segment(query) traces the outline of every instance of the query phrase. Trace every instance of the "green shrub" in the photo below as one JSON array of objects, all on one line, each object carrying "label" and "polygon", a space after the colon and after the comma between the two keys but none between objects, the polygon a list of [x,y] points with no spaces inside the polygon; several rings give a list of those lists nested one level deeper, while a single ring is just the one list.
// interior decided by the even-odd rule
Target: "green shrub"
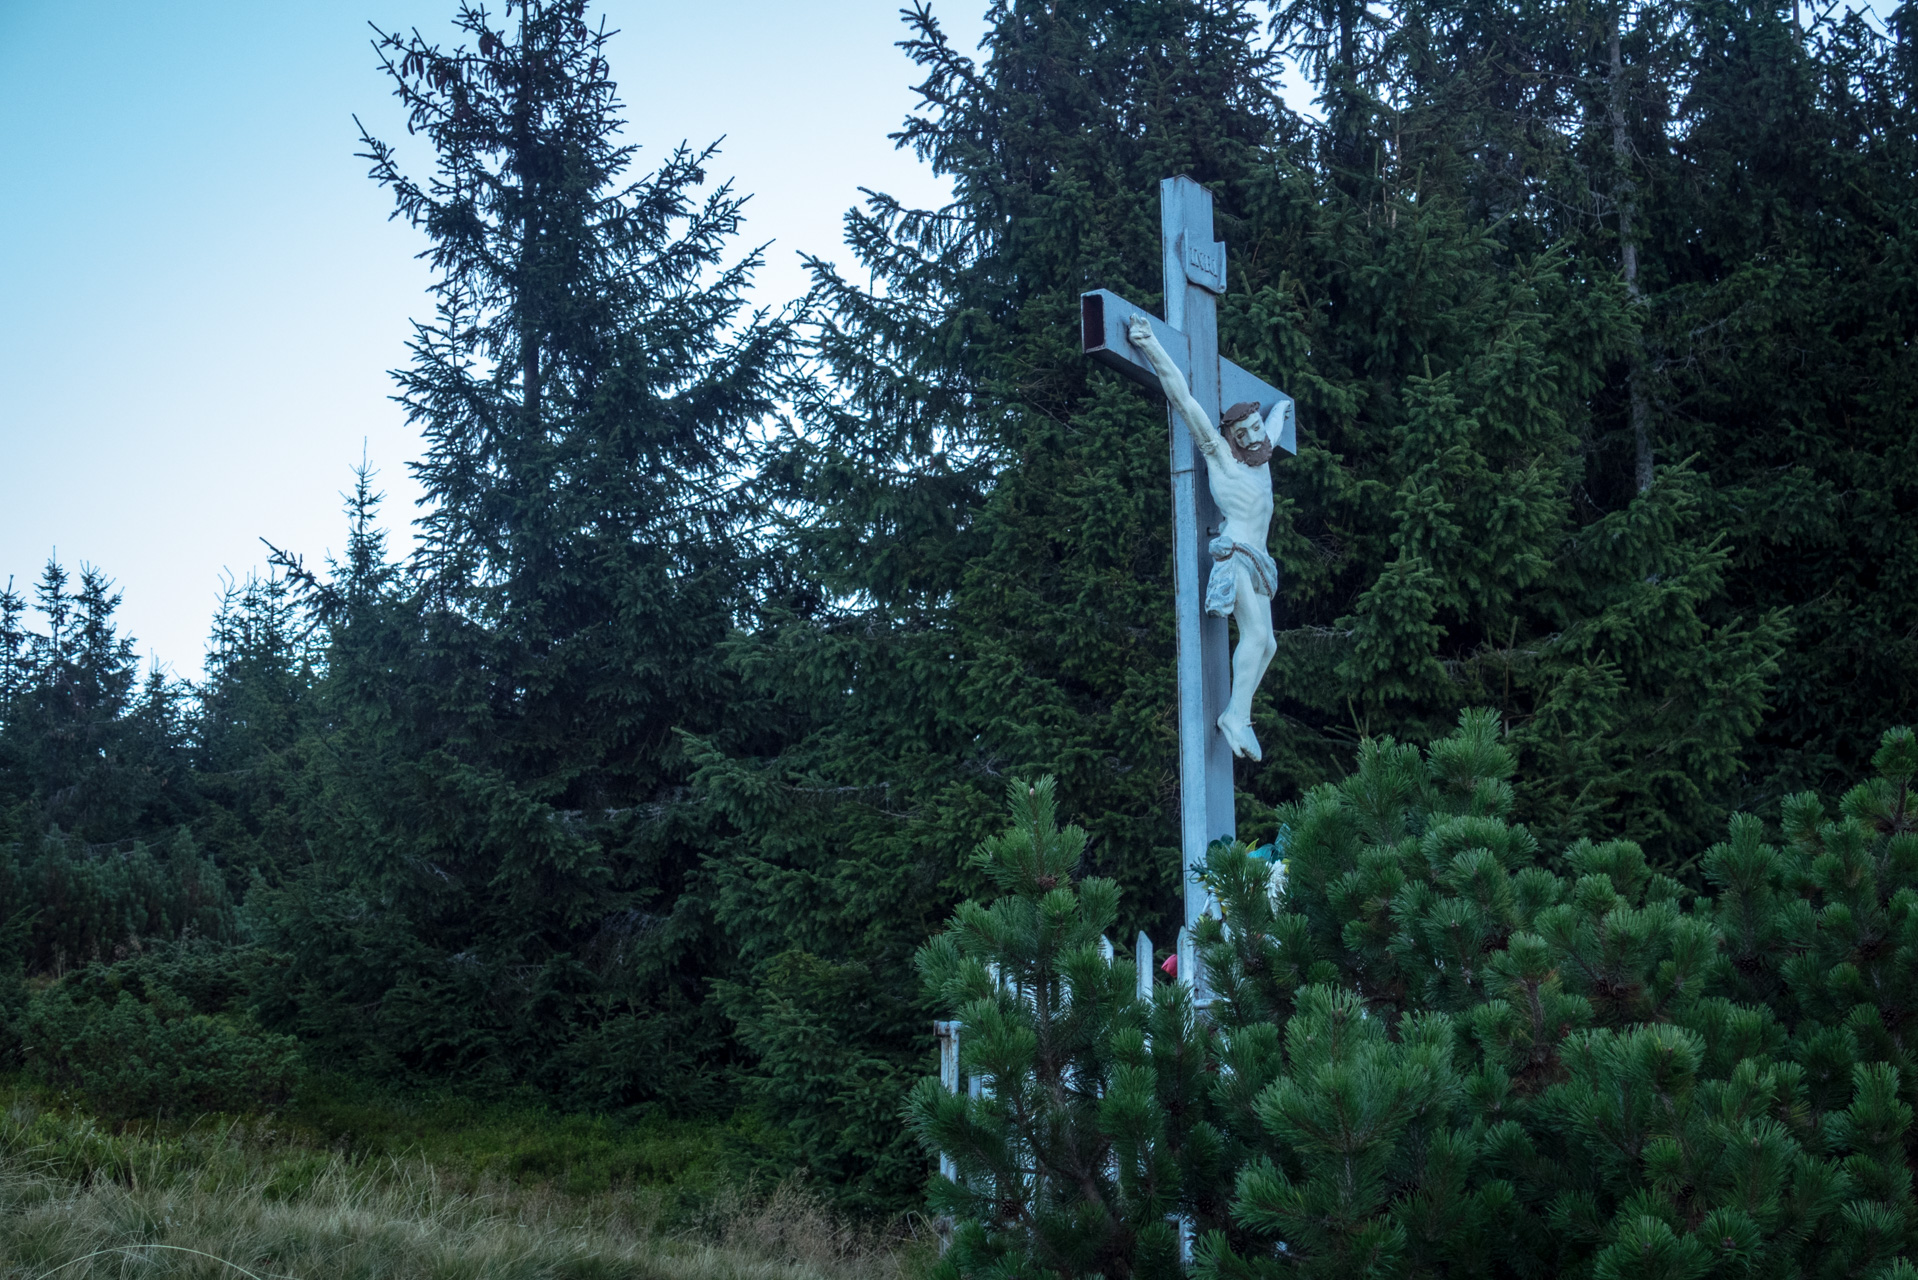
[{"label": "green shrub", "polygon": [[217,1111],[250,1111],[279,1105],[289,1097],[299,1075],[297,1044],[293,1037],[266,1032],[234,1005],[244,992],[245,952],[183,947],[109,966],[96,964],[34,994],[16,1022],[25,1062],[47,1085],[81,1093],[93,1108],[111,1118]]},{"label": "green shrub", "polygon": [[[1635,843],[1579,841],[1553,855],[1512,819],[1514,760],[1491,713],[1471,712],[1427,753],[1386,739],[1365,743],[1354,775],[1277,811],[1287,832],[1284,882],[1244,844],[1216,843],[1205,872],[1224,913],[1198,931],[1215,999],[1201,1018],[1163,984],[1153,1004],[1133,999],[1097,941],[1114,916],[1110,881],[1069,881],[1070,849],[1043,863],[1000,856],[1019,841],[989,842],[1005,896],[988,909],[969,902],[922,955],[934,995],[962,1021],[962,1069],[982,1087],[975,1097],[923,1082],[911,1100],[917,1132],[954,1162],[958,1178],[935,1180],[934,1204],[956,1220],[944,1274],[1172,1276],[1181,1269],[1162,1215],[1190,1223],[1195,1272],[1205,1280],[1379,1276],[1632,1277],[1905,1277],[1918,1242],[1918,1127],[1918,804],[1918,739],[1907,729],[1886,733],[1870,779],[1829,809],[1809,793],[1785,800],[1779,838],[1742,814],[1702,859],[1707,894],[1654,871]],[[1015,834],[1058,841],[1043,784],[1029,814],[1015,805]]]},{"label": "green shrub", "polygon": [[985,1086],[976,1096],[947,1092],[937,1080],[923,1080],[909,1098],[908,1117],[922,1140],[954,1161],[958,1178],[933,1180],[932,1208],[956,1224],[940,1275],[1175,1276],[1178,1271],[1178,1233],[1166,1215],[1180,1205],[1181,1174],[1191,1187],[1190,1157],[1217,1173],[1218,1135],[1189,1097],[1205,1064],[1205,1045],[1181,987],[1166,986],[1151,1007],[1136,998],[1132,966],[1109,964],[1099,941],[1118,917],[1119,886],[1102,877],[1071,878],[1087,846],[1083,829],[1057,825],[1054,780],[1045,777],[1035,784],[1009,783],[1012,829],[981,844],[974,860],[1002,893],[992,904],[962,903],[950,928],[920,951],[919,968],[935,998],[962,1021],[961,1070]]},{"label": "green shrub", "polygon": [[756,1069],[742,1073],[746,1095],[765,1122],[766,1139],[746,1156],[757,1173],[774,1181],[796,1171],[808,1176],[809,1186],[839,1208],[880,1215],[912,1199],[923,1185],[925,1162],[909,1131],[899,1123],[899,1110],[914,1075],[898,1062],[873,1048],[895,1037],[898,1024],[909,1019],[926,1028],[916,1005],[902,998],[890,978],[861,963],[838,964],[801,950],[788,950],[760,967],[752,983],[714,985],[735,1023],[737,1039],[757,1061]]},{"label": "green shrub", "polygon": [[423,1090],[316,1069],[303,1078],[297,1099],[274,1119],[276,1131],[316,1147],[378,1160],[425,1159],[441,1171],[478,1182],[491,1179],[518,1184],[547,1183],[570,1194],[594,1194],[622,1187],[647,1186],[669,1195],[670,1206],[703,1204],[721,1191],[728,1178],[728,1145],[748,1137],[737,1125],[710,1118],[676,1119],[658,1112],[637,1120],[619,1116],[556,1112],[529,1090],[507,1100],[483,1100],[445,1090]]},{"label": "green shrub", "polygon": [[103,961],[153,943],[198,938],[231,941],[239,936],[237,912],[220,872],[183,827],[161,845],[134,841],[97,846],[59,832],[31,832],[18,843],[0,843],[0,965],[22,963],[29,974],[52,974],[89,961]]},{"label": "green shrub", "polygon": [[0,1070],[10,1070],[20,1065],[20,1025],[28,1003],[28,991],[23,975],[17,970],[0,969]]},{"label": "green shrub", "polygon": [[[807,1190],[790,1184],[758,1193],[721,1183],[707,1187],[690,1208],[679,1208],[679,1188],[638,1183],[581,1189],[473,1163],[469,1152],[395,1149],[378,1154],[308,1134],[283,1122],[113,1126],[75,1109],[53,1106],[0,1080],[0,1276],[60,1280],[239,1280],[243,1277],[356,1277],[362,1280],[669,1280],[903,1280],[920,1272],[905,1232],[861,1228],[829,1214]],[[428,1137],[481,1145],[507,1135],[493,1117],[478,1113],[478,1131],[444,1132],[439,1114],[421,1115]],[[514,1121],[544,1122],[530,1111]]]}]

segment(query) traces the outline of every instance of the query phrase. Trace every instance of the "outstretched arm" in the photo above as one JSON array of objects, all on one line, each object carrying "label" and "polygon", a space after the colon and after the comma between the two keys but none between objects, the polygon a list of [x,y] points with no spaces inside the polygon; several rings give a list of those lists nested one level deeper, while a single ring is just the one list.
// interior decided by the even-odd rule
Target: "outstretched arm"
[{"label": "outstretched arm", "polygon": [[1163,391],[1187,426],[1200,450],[1209,456],[1222,446],[1223,440],[1208,416],[1191,394],[1189,385],[1155,335],[1150,324],[1145,318],[1135,315],[1128,325],[1127,334],[1131,342],[1145,356],[1159,378]]}]

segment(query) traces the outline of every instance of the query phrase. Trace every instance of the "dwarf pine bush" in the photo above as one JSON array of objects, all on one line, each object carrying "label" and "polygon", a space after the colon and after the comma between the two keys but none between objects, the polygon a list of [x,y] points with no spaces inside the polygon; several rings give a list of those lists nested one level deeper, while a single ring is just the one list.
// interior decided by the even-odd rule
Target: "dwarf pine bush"
[{"label": "dwarf pine bush", "polygon": [[1885,733],[1870,778],[1831,807],[1808,793],[1786,801],[1778,834],[1746,815],[1702,858],[1702,886],[1655,873],[1633,843],[1579,841],[1554,854],[1512,820],[1514,760],[1491,713],[1471,712],[1427,752],[1385,739],[1365,744],[1353,775],[1278,810],[1289,834],[1283,886],[1245,845],[1216,844],[1206,871],[1224,910],[1199,936],[1217,998],[1195,1019],[1181,989],[1162,984],[1149,1008],[1096,961],[1115,891],[1096,881],[1071,882],[1074,841],[1052,827],[1049,787],[1015,798],[1014,834],[981,847],[1005,896],[989,907],[969,903],[922,960],[935,994],[962,1022],[963,1066],[984,1084],[978,1098],[921,1085],[911,1109],[924,1140],[955,1159],[957,1180],[937,1182],[933,1202],[958,1222],[946,1273],[1164,1275],[1181,1269],[1168,1214],[1188,1223],[1195,1274],[1229,1280],[1284,1276],[1552,1276],[1687,1280],[1708,1276],[1909,1277],[1918,1224],[1912,1188],[1918,1072],[1911,1042],[1918,977],[1918,818],[1911,809],[1918,740],[1905,728]]},{"label": "dwarf pine bush", "polygon": [[16,1019],[16,1035],[27,1065],[43,1083],[81,1095],[98,1114],[116,1118],[254,1111],[284,1103],[298,1081],[301,1065],[296,1039],[262,1030],[245,1010],[244,953],[180,946],[111,965],[93,965],[35,993]]},{"label": "dwarf pine bush", "polygon": [[954,1272],[996,1271],[1042,1261],[1047,1274],[1123,1274],[1136,1262],[1161,1271],[1177,1266],[1178,1234],[1166,1215],[1179,1204],[1180,1187],[1199,1184],[1184,1166],[1196,1156],[1209,1174],[1221,1173],[1216,1132],[1187,1101],[1202,1094],[1206,1049],[1178,987],[1152,1008],[1135,999],[1131,970],[1110,963],[1100,940],[1116,919],[1119,887],[1103,877],[1071,878],[1087,843],[1083,829],[1057,826],[1054,781],[1011,784],[1012,830],[982,844],[974,859],[1002,893],[992,904],[962,903],[951,927],[920,951],[920,969],[937,999],[962,1019],[962,1070],[980,1085],[978,1096],[947,1093],[936,1080],[923,1081],[909,1099],[909,1115],[925,1142],[955,1160],[960,1176],[934,1182],[933,1206],[958,1224],[944,1266]]}]

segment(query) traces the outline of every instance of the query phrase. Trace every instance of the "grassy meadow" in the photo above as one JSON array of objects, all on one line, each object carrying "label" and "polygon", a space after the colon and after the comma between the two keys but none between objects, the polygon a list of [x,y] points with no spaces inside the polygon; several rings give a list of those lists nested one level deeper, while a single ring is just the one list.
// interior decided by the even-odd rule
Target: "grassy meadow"
[{"label": "grassy meadow", "polygon": [[639,1126],[447,1099],[405,1102],[357,1088],[349,1081],[317,1081],[276,1118],[205,1118],[114,1127],[14,1079],[0,1084],[0,1275],[12,1280],[151,1277],[502,1280],[524,1277],[695,1280],[907,1277],[922,1269],[932,1245],[922,1223],[852,1224],[830,1215],[796,1182],[757,1187],[727,1175],[726,1150],[734,1135],[717,1126]]}]

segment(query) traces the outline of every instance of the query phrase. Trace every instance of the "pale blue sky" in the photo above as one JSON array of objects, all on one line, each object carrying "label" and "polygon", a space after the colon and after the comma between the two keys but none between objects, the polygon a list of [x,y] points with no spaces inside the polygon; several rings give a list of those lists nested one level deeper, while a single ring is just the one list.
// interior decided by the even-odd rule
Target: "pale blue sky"
[{"label": "pale blue sky", "polygon": [[[70,569],[86,560],[118,580],[125,626],[177,673],[197,676],[221,575],[262,564],[261,536],[317,561],[343,544],[339,497],[364,442],[389,497],[386,515],[402,547],[416,492],[404,467],[419,445],[390,401],[389,369],[404,363],[409,317],[429,313],[420,237],[388,217],[390,198],[365,178],[352,115],[389,140],[407,141],[368,44],[367,22],[446,33],[453,0],[192,0],[0,0],[0,388],[0,577],[29,583],[54,548]],[[900,0],[839,0],[827,5],[728,0],[672,5],[609,1],[596,7],[620,32],[610,52],[643,165],[676,143],[728,137],[716,172],[752,194],[746,238],[773,241],[759,291],[770,302],[803,292],[798,250],[840,258],[839,221],[864,184],[922,203],[942,199],[944,189],[886,138],[912,106],[913,67],[898,48]],[[983,4],[940,4],[972,44]]]}]

